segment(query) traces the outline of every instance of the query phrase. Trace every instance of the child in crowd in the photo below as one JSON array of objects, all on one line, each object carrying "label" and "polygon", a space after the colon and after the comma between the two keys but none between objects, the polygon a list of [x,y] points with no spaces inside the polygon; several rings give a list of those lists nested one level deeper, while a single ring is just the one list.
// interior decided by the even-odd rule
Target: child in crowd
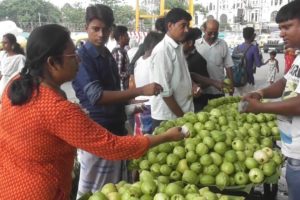
[{"label": "child in crowd", "polygon": [[270,84],[273,84],[275,80],[276,73],[280,73],[279,72],[278,60],[274,57],[276,57],[276,51],[271,51],[270,53],[270,57],[264,64],[264,65],[268,64],[269,68],[269,72],[268,81]]},{"label": "child in crowd", "polygon": [[[151,53],[154,47],[163,39],[164,35],[164,34],[152,31],[146,37],[144,41],[144,48],[145,52],[143,56],[139,58],[135,64],[134,73],[134,79],[136,87],[141,87],[149,83],[150,83],[149,75],[150,71],[150,59]],[[149,100],[150,97],[144,96],[139,96],[135,98],[135,100],[145,102],[145,106],[143,108],[143,112],[135,114],[135,119],[134,134],[139,135],[144,133],[148,133],[151,134],[152,132],[152,125],[151,110]]]}]

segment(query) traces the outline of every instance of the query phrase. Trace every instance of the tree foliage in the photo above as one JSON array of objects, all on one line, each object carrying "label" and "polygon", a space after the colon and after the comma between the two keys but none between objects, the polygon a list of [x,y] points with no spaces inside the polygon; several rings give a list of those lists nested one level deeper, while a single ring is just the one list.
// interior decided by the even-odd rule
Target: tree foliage
[{"label": "tree foliage", "polygon": [[115,23],[118,25],[123,25],[127,26],[133,24],[135,17],[135,13],[132,7],[128,5],[126,5],[124,0],[92,0],[93,3],[98,3],[106,5],[110,7],[114,12]]},{"label": "tree foliage", "polygon": [[187,1],[183,0],[166,0],[165,3],[165,8],[168,9],[177,8],[181,8],[186,10],[188,7]]},{"label": "tree foliage", "polygon": [[115,7],[114,11],[115,23],[118,25],[123,25],[128,26],[133,24],[135,20],[135,13],[132,7],[128,5],[123,5],[121,6],[119,5]]},{"label": "tree foliage", "polygon": [[0,2],[0,19],[7,19],[7,18],[16,22],[46,22],[57,23],[61,22],[61,13],[59,9],[52,4],[46,1],[42,0],[4,0]]},{"label": "tree foliage", "polygon": [[63,18],[63,22],[66,23],[85,23],[85,9],[80,5],[82,4],[77,4],[73,5],[73,6],[68,3],[64,5],[61,10]]},{"label": "tree foliage", "polygon": [[[14,21],[19,24],[24,22],[29,23],[43,24],[48,23],[64,23],[65,25],[70,24],[81,24],[85,23],[85,9],[81,3],[71,4],[72,3],[67,3],[60,9],[48,1],[50,0],[2,0],[0,3],[0,20],[8,19]],[[135,19],[135,10],[130,6],[125,3],[125,0],[91,0],[91,3],[95,4],[96,3],[104,4],[112,8],[114,12],[115,22],[118,25],[124,25],[129,27],[134,27]],[[187,1],[183,0],[165,0],[165,7],[167,11],[175,7],[179,7],[187,10],[188,6]],[[198,4],[195,4],[195,11],[205,12],[204,8]],[[152,21],[151,19],[145,19],[141,21],[147,26],[147,27],[151,25]],[[140,13],[146,14],[150,14],[148,8],[144,8],[146,9]],[[159,14],[159,5],[158,3],[157,8],[153,14]],[[143,2],[142,0],[139,2]]]},{"label": "tree foliage", "polygon": [[92,3],[97,3],[106,5],[112,8],[112,9],[116,6],[120,5],[125,2],[123,1],[125,0],[91,0]]},{"label": "tree foliage", "polygon": [[208,12],[205,8],[205,7],[200,4],[194,4],[194,10],[197,11],[198,11],[206,16],[206,15]]}]

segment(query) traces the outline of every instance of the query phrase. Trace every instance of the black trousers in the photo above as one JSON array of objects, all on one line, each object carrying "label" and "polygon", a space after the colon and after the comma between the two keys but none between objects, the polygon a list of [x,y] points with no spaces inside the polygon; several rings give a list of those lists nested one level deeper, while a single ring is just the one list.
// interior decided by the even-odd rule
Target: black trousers
[{"label": "black trousers", "polygon": [[154,129],[160,125],[160,123],[164,121],[165,120],[157,120],[152,118],[152,129],[154,132]]},{"label": "black trousers", "polygon": [[200,111],[207,105],[209,100],[211,99],[220,98],[218,97],[222,97],[225,95],[223,94],[204,94],[199,97],[200,98],[195,98],[194,101],[194,108],[195,112],[199,112]]}]

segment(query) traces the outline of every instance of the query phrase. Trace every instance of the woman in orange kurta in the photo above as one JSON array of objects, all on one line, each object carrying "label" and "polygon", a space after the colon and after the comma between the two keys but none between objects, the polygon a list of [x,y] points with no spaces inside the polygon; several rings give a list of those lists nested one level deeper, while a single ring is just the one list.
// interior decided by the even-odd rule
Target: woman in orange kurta
[{"label": "woman in orange kurta", "polygon": [[[37,28],[33,31],[28,39],[26,64],[19,77],[15,78],[6,90],[2,98],[0,113],[0,199],[61,200],[68,200],[71,187],[71,174],[76,148],[80,148],[107,159],[131,159],[141,157],[150,147],[164,142],[183,139],[183,136],[178,128],[172,128],[164,134],[156,136],[115,136],[86,116],[80,107],[68,101],[59,86],[63,83],[69,81],[75,76],[78,66],[78,59],[75,53],[75,48],[66,29],[58,25],[48,25]],[[152,93],[158,92],[154,86]]]}]

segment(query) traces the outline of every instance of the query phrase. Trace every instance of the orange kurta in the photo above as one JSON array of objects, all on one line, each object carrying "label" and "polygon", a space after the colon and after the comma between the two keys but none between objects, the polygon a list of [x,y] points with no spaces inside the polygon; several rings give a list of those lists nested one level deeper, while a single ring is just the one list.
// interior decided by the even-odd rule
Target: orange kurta
[{"label": "orange kurta", "polygon": [[48,87],[40,86],[39,94],[34,96],[29,103],[19,106],[12,106],[8,98],[4,95],[0,112],[0,199],[11,199],[50,200],[69,199],[69,195],[71,188],[71,175],[76,147],[88,151],[105,159],[117,160],[137,158],[143,155],[149,147],[149,139],[143,136],[134,137],[130,136],[121,137],[110,134],[106,129],[100,126],[85,115],[77,105],[69,102]]}]

